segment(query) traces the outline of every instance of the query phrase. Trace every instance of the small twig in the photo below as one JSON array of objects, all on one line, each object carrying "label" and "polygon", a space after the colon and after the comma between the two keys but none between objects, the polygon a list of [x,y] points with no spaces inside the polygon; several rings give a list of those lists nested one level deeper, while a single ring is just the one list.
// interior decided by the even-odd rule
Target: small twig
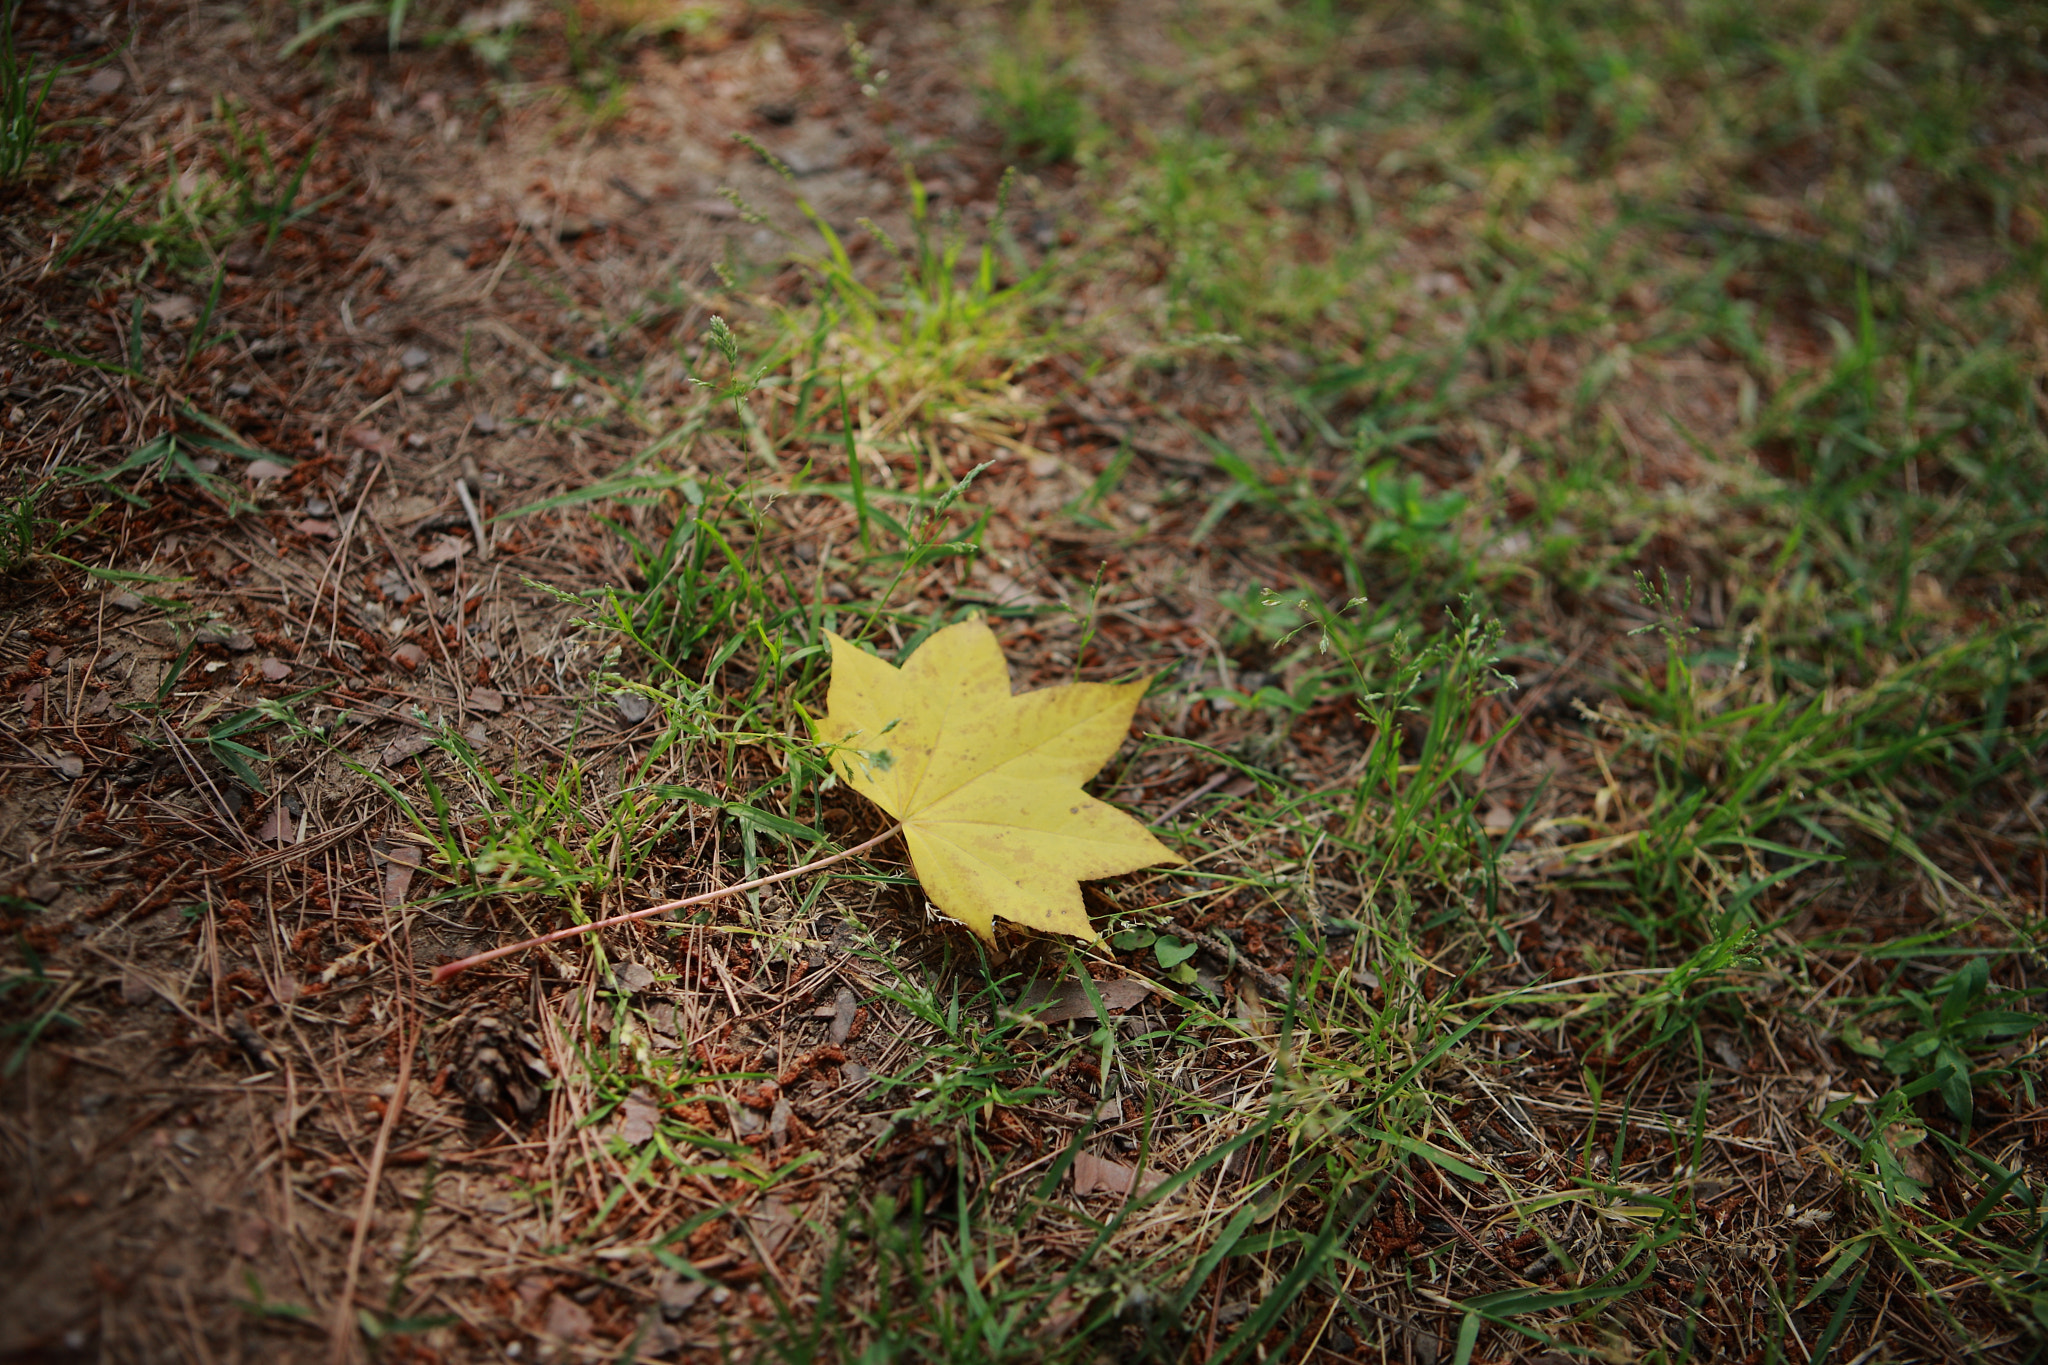
[{"label": "small twig", "polygon": [[788,870],[694,896],[658,904],[586,924],[576,925],[464,958],[438,967],[432,977],[433,984],[439,984],[467,969],[531,948],[668,912],[733,896],[820,870],[874,848],[899,832],[902,826],[896,825],[863,843],[838,853]]},{"label": "small twig", "polygon": [[1153,822],[1163,826],[1201,799],[1225,784],[1236,772],[1234,768],[1224,767],[1191,792],[1179,800]]},{"label": "small twig", "polygon": [[1180,931],[1195,939],[1223,958],[1227,970],[1234,969],[1247,973],[1277,998],[1294,999],[1295,989],[1291,982],[1248,958],[1223,936],[1210,930],[1189,928],[1183,925],[1175,924]]},{"label": "small twig", "polygon": [[479,561],[488,561],[490,554],[490,548],[479,506],[468,485],[467,478],[460,477],[455,480],[455,489],[469,520],[476,543]]}]

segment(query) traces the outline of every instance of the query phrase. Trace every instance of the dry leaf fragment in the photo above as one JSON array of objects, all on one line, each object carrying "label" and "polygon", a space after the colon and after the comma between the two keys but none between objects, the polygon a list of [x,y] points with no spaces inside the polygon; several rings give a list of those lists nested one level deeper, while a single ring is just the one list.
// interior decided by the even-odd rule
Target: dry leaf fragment
[{"label": "dry leaf fragment", "polygon": [[613,973],[614,986],[625,994],[641,994],[651,989],[656,983],[657,979],[654,972],[642,963],[627,962],[618,966]]},{"label": "dry leaf fragment", "polygon": [[172,324],[192,318],[198,310],[197,301],[189,295],[173,294],[151,302],[145,307],[148,312],[166,324]]},{"label": "dry leaf fragment", "polygon": [[431,570],[455,563],[465,554],[468,548],[466,542],[445,535],[417,559],[418,568]]},{"label": "dry leaf fragment", "polygon": [[259,661],[258,668],[264,680],[270,682],[281,682],[290,676],[293,670],[292,665],[274,657],[266,657]]},{"label": "dry leaf fragment", "polygon": [[297,841],[295,822],[291,812],[280,802],[272,805],[256,836],[260,843],[293,843]]},{"label": "dry leaf fragment", "polygon": [[499,715],[505,708],[505,700],[502,693],[492,689],[480,688],[473,688],[466,694],[470,709]]},{"label": "dry leaf fragment", "polygon": [[381,455],[389,454],[392,449],[392,442],[388,436],[374,428],[362,426],[348,428],[342,435],[347,441],[370,453]]},{"label": "dry leaf fragment", "polygon": [[1149,1193],[1167,1178],[1165,1174],[1155,1170],[1146,1172],[1142,1179],[1138,1179],[1135,1169],[1122,1163],[1082,1152],[1076,1154],[1070,1173],[1075,1194],[1082,1195],[1096,1192],[1128,1196],[1136,1184],[1139,1194]]},{"label": "dry leaf fragment", "polygon": [[993,942],[993,918],[1096,941],[1080,896],[1079,882],[1179,861],[1136,820],[1080,790],[1122,744],[1146,683],[1064,685],[1013,696],[1000,646],[979,616],[933,634],[898,669],[834,634],[828,711],[817,730],[839,778],[900,821],[916,873],[933,905]]},{"label": "dry leaf fragment", "polygon": [[544,1321],[543,1332],[548,1336],[564,1341],[580,1341],[587,1337],[594,1327],[594,1320],[588,1312],[569,1298],[558,1293],[551,1297]]},{"label": "dry leaf fragment", "polygon": [[843,1045],[848,1039],[856,1020],[858,1001],[854,992],[849,988],[841,988],[831,1009],[833,1021],[828,1032],[828,1043],[833,1046]]},{"label": "dry leaf fragment", "polygon": [[[1019,996],[1015,1006],[1021,1012],[1029,1012],[1039,1023],[1051,1023],[1091,1017],[1095,1012],[1084,984],[1078,981],[1070,981],[1054,987],[1035,982]],[[1137,978],[1122,978],[1114,980],[1094,982],[1095,988],[1105,1010],[1114,1011],[1128,1008],[1142,1001],[1152,990],[1147,983]]]},{"label": "dry leaf fragment", "polygon": [[393,844],[389,850],[384,882],[384,902],[387,908],[394,908],[404,903],[410,888],[413,873],[423,862],[421,851],[415,846],[407,844]]},{"label": "dry leaf fragment", "polygon": [[382,751],[381,762],[387,767],[394,767],[436,746],[433,736],[424,732],[414,732],[394,740]]},{"label": "dry leaf fragment", "polygon": [[659,1108],[645,1092],[637,1090],[628,1095],[620,1107],[612,1135],[624,1141],[627,1145],[636,1147],[651,1139],[656,1132],[660,1116]]}]

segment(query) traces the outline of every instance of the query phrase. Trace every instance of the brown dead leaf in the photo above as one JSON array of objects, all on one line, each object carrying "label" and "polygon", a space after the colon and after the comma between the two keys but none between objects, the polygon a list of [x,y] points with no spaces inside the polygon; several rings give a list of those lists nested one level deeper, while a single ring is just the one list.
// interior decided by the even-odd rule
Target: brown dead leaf
[{"label": "brown dead leaf", "polygon": [[391,439],[383,433],[373,428],[365,426],[356,426],[346,430],[343,434],[345,440],[370,453],[381,455],[388,455],[394,447]]},{"label": "brown dead leaf", "polygon": [[492,689],[482,688],[470,689],[467,695],[468,705],[471,710],[494,714],[501,714],[505,708],[505,700],[502,693]]},{"label": "brown dead leaf", "polygon": [[305,517],[295,524],[295,529],[302,534],[318,538],[333,539],[338,538],[339,532],[333,521]]},{"label": "brown dead leaf", "polygon": [[405,902],[414,871],[422,864],[422,852],[415,846],[407,844],[393,844],[387,854],[387,864],[384,881],[384,901],[387,908],[395,908]]},{"label": "brown dead leaf", "polygon": [[418,645],[407,643],[393,650],[390,655],[391,660],[409,671],[415,671],[426,662],[426,654]]},{"label": "brown dead leaf", "polygon": [[380,760],[385,767],[394,767],[434,747],[434,741],[431,735],[416,731],[392,741],[382,752]]},{"label": "brown dead leaf", "polygon": [[841,1046],[848,1040],[855,1022],[858,1008],[858,1000],[851,988],[841,988],[832,1007],[833,1022],[828,1032],[828,1043],[833,1046]]},{"label": "brown dead leaf", "polygon": [[467,543],[453,537],[443,536],[417,559],[417,566],[422,569],[435,569],[455,563],[464,555],[469,547]]},{"label": "brown dead leaf", "polygon": [[[1094,1010],[1084,985],[1078,981],[1069,981],[1055,986],[1035,982],[1017,999],[1016,1008],[1021,1012],[1031,1013],[1041,1024],[1093,1017]],[[1114,1011],[1129,1008],[1141,1002],[1151,991],[1151,986],[1139,977],[1093,982],[1105,1010]]]},{"label": "brown dead leaf", "polygon": [[589,1335],[594,1325],[593,1317],[572,1299],[558,1293],[550,1298],[543,1325],[543,1332],[550,1337],[565,1341],[581,1341]]},{"label": "brown dead leaf", "polygon": [[292,665],[274,657],[266,657],[259,661],[258,668],[264,680],[270,682],[281,682],[290,676],[293,670]]},{"label": "brown dead leaf", "polygon": [[296,823],[292,814],[282,802],[273,804],[256,836],[259,842],[288,844],[297,842]]},{"label": "brown dead leaf", "polygon": [[236,1252],[245,1259],[253,1260],[262,1253],[270,1239],[273,1229],[265,1219],[253,1214],[242,1219],[235,1228],[234,1243]]},{"label": "brown dead leaf", "polygon": [[636,1147],[651,1139],[656,1132],[660,1116],[660,1109],[645,1091],[636,1090],[629,1094],[618,1110],[612,1134],[630,1146]]},{"label": "brown dead leaf", "polygon": [[197,301],[189,295],[173,294],[151,302],[146,310],[160,321],[169,325],[195,317],[198,307]]},{"label": "brown dead leaf", "polygon": [[1077,1154],[1070,1171],[1074,1194],[1083,1195],[1097,1192],[1123,1196],[1129,1196],[1135,1183],[1140,1194],[1149,1193],[1167,1178],[1165,1173],[1149,1169],[1140,1180],[1135,1169],[1122,1163],[1083,1152]]}]

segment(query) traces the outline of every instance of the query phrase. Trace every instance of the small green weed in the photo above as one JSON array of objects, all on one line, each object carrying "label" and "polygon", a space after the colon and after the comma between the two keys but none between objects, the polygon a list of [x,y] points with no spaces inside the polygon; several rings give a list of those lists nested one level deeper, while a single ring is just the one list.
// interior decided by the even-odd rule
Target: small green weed
[{"label": "small green weed", "polygon": [[17,48],[15,34],[22,0],[8,0],[0,9],[0,185],[22,178],[46,150],[43,138],[42,109],[62,66],[53,67],[36,77]]},{"label": "small green weed", "polygon": [[1991,989],[1988,959],[1977,956],[1935,988],[1924,992],[1902,988],[1879,1008],[1900,1016],[1913,1031],[1887,1044],[1872,1040],[1854,1022],[1844,1028],[1843,1039],[1854,1051],[1881,1061],[1887,1070],[1910,1081],[1931,1079],[1946,1108],[1960,1122],[1969,1122],[1973,1112],[1973,1089],[1983,1079],[2014,1074],[2010,1067],[1979,1068],[1972,1057],[2031,1034],[2046,1022],[2040,1015],[1999,1006]]},{"label": "small green weed", "polygon": [[[0,1067],[0,1077],[13,1077],[21,1070],[36,1042],[54,1027],[75,1027],[78,1021],[64,1010],[82,984],[78,978],[59,979],[50,976],[40,956],[25,938],[16,937],[25,965],[0,971],[0,1006],[8,1016],[0,1024],[0,1039],[18,1039]],[[31,908],[18,902],[14,908]]]},{"label": "small green weed", "polygon": [[790,335],[824,337],[823,355],[850,394],[877,396],[887,407],[873,429],[878,436],[894,431],[930,409],[954,422],[1013,416],[1027,407],[1009,385],[1014,375],[1058,344],[1039,314],[1052,273],[1044,265],[1008,283],[998,251],[1009,187],[1005,182],[997,213],[979,250],[970,256],[958,225],[934,219],[922,179],[906,164],[905,179],[913,236],[907,249],[866,219],[862,226],[892,264],[887,278],[873,283],[858,269],[843,239],[806,203],[799,204],[823,241],[825,253],[802,258],[818,284],[817,312],[788,313],[782,328]]},{"label": "small green weed", "polygon": [[1047,0],[1037,0],[1006,40],[991,51],[982,97],[983,113],[1003,137],[1004,156],[1033,165],[1046,165],[1073,160],[1095,129],[1083,87],[1074,74],[1071,63],[1060,56],[1051,8]]}]

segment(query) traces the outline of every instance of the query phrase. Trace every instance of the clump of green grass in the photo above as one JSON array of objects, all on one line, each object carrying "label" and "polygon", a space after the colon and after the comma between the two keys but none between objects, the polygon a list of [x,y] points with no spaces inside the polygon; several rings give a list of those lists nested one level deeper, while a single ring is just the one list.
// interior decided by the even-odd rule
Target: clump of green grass
[{"label": "clump of green grass", "polygon": [[20,11],[20,0],[9,0],[0,11],[0,185],[22,178],[47,148],[43,138],[42,109],[62,66],[54,66],[37,77],[17,48],[15,34]]},{"label": "clump of green grass", "polygon": [[1004,156],[1036,167],[1074,160],[1095,131],[1095,124],[1085,90],[1068,60],[1062,57],[1051,8],[1045,0],[1038,0],[989,55],[982,95],[983,114],[1002,136]]},{"label": "clump of green grass", "polygon": [[934,218],[922,180],[907,166],[904,177],[913,236],[901,245],[878,225],[864,221],[861,227],[885,254],[889,267],[877,273],[859,270],[839,233],[805,205],[826,251],[807,260],[818,286],[820,320],[794,315],[784,324],[788,330],[826,338],[822,357],[851,393],[873,395],[886,406],[878,427],[891,431],[926,413],[966,421],[1011,417],[1024,409],[1011,384],[1018,372],[1042,357],[1053,343],[1039,319],[1051,273],[1042,267],[1013,279],[998,250],[1004,223],[1001,202],[979,249],[971,251],[959,225]]}]

